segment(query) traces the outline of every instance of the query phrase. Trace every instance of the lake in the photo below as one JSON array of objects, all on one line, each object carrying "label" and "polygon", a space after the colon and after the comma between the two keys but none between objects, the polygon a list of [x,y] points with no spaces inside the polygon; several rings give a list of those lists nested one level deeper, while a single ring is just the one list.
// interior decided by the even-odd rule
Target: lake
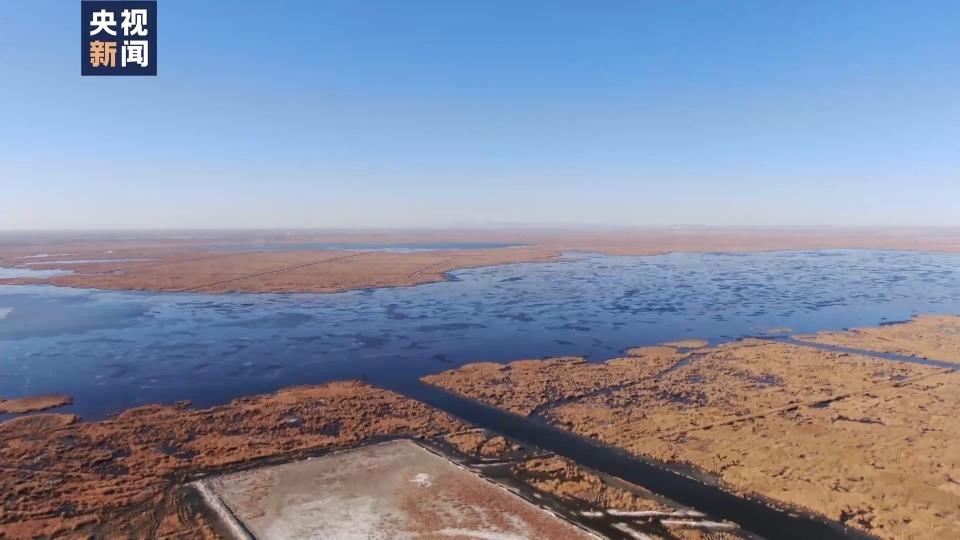
[{"label": "lake", "polygon": [[632,257],[581,254],[576,262],[524,263],[450,272],[450,281],[403,288],[371,289],[332,294],[208,294],[108,291],[37,286],[0,286],[0,396],[9,398],[32,394],[65,393],[74,396],[76,404],[60,409],[95,418],[139,404],[189,399],[201,407],[294,384],[312,384],[342,378],[365,378],[374,383],[394,383],[481,360],[502,361],[558,355],[582,355],[596,361],[616,356],[629,347],[688,338],[727,341],[787,326],[800,333],[876,324],[930,312],[960,314],[960,254],[840,250],[730,254],[711,253]]}]

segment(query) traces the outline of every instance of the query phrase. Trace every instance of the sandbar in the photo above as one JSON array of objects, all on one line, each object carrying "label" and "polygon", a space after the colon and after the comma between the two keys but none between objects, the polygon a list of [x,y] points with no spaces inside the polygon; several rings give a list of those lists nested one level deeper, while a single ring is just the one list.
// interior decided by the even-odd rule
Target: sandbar
[{"label": "sandbar", "polygon": [[73,402],[72,397],[65,395],[38,395],[36,396],[29,396],[7,400],[0,397],[0,414],[17,414],[40,411],[67,405]]}]

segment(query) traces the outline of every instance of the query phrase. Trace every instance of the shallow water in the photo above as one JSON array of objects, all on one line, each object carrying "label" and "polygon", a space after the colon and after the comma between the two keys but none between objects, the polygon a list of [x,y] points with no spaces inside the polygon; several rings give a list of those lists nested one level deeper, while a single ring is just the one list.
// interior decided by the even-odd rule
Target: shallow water
[{"label": "shallow water", "polygon": [[829,251],[740,254],[676,254],[642,257],[586,256],[578,262],[517,264],[452,272],[451,281],[404,288],[366,290],[332,294],[238,294],[220,295],[103,291],[34,286],[0,286],[0,360],[0,397],[56,392],[71,394],[77,402],[68,409],[92,419],[137,404],[192,399],[198,406],[224,402],[234,397],[295,384],[309,384],[344,378],[364,378],[387,385],[480,360],[502,361],[556,355],[584,355],[597,361],[615,356],[628,347],[691,338],[725,341],[786,326],[802,332],[877,324],[927,312],[960,313],[960,255],[905,252]]}]

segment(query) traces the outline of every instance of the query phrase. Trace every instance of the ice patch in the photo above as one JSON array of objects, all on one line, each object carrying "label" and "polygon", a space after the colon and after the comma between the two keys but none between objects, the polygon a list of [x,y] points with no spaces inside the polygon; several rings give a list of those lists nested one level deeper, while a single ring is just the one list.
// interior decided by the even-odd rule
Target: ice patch
[{"label": "ice patch", "polygon": [[126,259],[92,259],[76,260],[54,261],[31,262],[23,263],[27,266],[36,265],[50,265],[73,264],[113,263],[118,262],[136,262],[151,261],[156,259],[144,258],[130,258]]},{"label": "ice patch", "polygon": [[65,256],[74,255],[66,253],[58,254],[53,254],[44,253],[40,254],[26,256],[14,257],[14,259],[20,259],[41,258],[52,257]]},{"label": "ice patch", "polygon": [[13,308],[6,308],[0,307],[0,320],[2,320],[6,318],[13,310]]},{"label": "ice patch", "polygon": [[419,473],[409,480],[413,483],[415,483],[422,487],[426,487],[431,485],[433,480],[432,476],[426,473]]},{"label": "ice patch", "polygon": [[653,540],[652,537],[644,533],[635,530],[625,523],[617,523],[613,525],[616,529],[621,531],[631,538],[638,540]]},{"label": "ice patch", "polygon": [[444,536],[460,537],[464,537],[477,540],[530,540],[530,538],[525,536],[495,532],[464,529],[445,528],[437,531],[437,534]]},{"label": "ice patch", "polygon": [[0,267],[0,279],[23,278],[45,278],[73,273],[72,271],[62,270],[37,270],[26,268],[6,268]]}]

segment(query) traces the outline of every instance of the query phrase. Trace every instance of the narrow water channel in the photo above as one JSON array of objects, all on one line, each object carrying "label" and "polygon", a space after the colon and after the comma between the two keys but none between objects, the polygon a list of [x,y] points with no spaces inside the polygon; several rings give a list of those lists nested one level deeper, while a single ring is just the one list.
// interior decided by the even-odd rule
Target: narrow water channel
[{"label": "narrow water channel", "polygon": [[713,519],[733,521],[748,531],[767,538],[804,540],[817,539],[869,539],[874,537],[815,516],[790,513],[775,509],[763,501],[739,497],[715,486],[711,486],[619,450],[545,424],[539,423],[417,381],[387,381],[383,383],[373,380],[374,384],[382,384],[391,390],[448,413],[478,427],[491,430],[522,443],[538,447],[574,461],[583,466],[604,474],[620,478],[662,496],[705,513]]},{"label": "narrow water channel", "polygon": [[812,342],[791,338],[785,342],[795,345],[804,346],[827,351],[862,355],[880,359],[910,363],[956,370],[960,370],[960,363],[956,363],[903,355],[832,345]]}]

